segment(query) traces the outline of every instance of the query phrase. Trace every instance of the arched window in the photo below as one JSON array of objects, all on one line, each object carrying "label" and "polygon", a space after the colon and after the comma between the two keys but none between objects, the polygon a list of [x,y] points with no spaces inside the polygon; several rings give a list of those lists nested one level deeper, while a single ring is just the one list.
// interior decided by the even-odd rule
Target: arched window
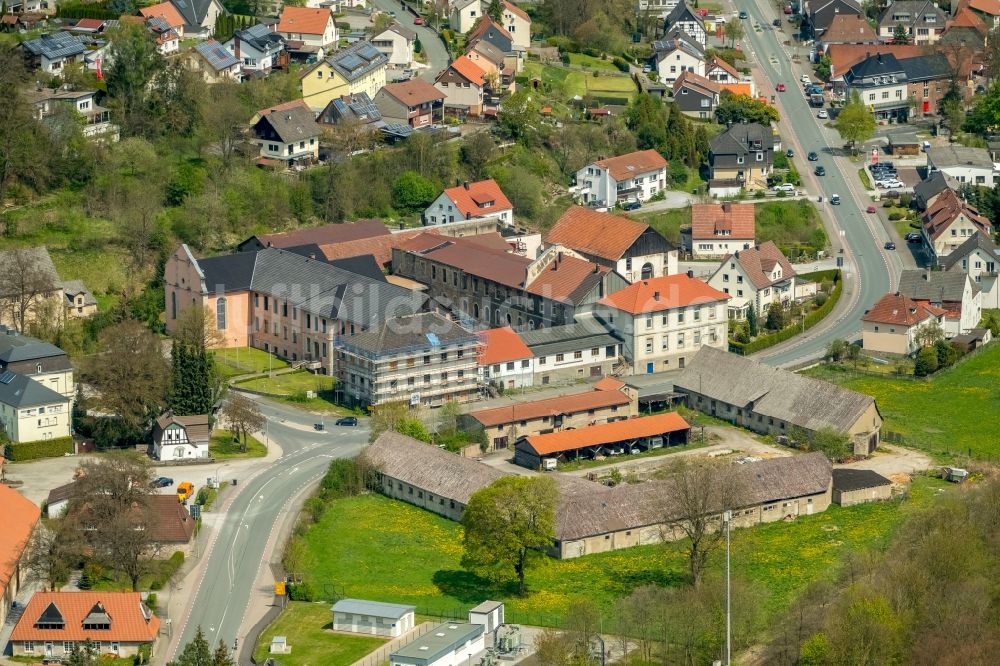
[{"label": "arched window", "polygon": [[223,297],[218,297],[216,305],[216,328],[221,331],[226,329],[226,299]]},{"label": "arched window", "polygon": [[176,292],[171,292],[171,319],[177,319],[177,301]]},{"label": "arched window", "polygon": [[653,268],[652,264],[647,262],[642,266],[641,273],[641,277],[644,281],[653,277]]},{"label": "arched window", "polygon": [[477,319],[479,318],[480,312],[480,308],[478,303],[474,303],[473,306],[473,317]]}]

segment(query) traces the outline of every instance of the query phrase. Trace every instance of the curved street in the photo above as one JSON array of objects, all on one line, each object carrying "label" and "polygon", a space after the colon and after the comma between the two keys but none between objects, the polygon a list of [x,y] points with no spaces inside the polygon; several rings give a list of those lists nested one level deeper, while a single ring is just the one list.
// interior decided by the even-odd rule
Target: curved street
[{"label": "curved street", "polygon": [[426,25],[422,26],[415,25],[413,21],[416,16],[408,6],[398,0],[370,0],[371,7],[387,12],[395,12],[397,20],[401,25],[416,32],[427,58],[427,69],[421,69],[420,77],[432,83],[438,73],[447,67],[449,63],[449,57],[440,35],[432,28]]}]

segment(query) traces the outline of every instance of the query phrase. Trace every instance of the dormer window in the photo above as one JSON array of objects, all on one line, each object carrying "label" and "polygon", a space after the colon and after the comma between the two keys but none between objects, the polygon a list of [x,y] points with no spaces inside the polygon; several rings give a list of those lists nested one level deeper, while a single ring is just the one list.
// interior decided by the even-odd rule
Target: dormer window
[{"label": "dormer window", "polygon": [[65,628],[65,621],[63,615],[54,602],[50,602],[34,625],[38,629],[48,629],[61,630]]},{"label": "dormer window", "polygon": [[111,618],[102,604],[98,601],[91,609],[87,616],[83,619],[83,629],[88,630],[111,630]]}]

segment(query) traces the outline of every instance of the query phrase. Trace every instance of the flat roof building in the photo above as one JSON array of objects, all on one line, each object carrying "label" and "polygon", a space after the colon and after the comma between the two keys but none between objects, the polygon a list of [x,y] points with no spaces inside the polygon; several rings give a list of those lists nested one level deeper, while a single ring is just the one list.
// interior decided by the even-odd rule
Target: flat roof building
[{"label": "flat roof building", "polygon": [[457,666],[469,660],[469,654],[474,656],[485,649],[485,626],[480,624],[458,623],[444,623],[392,653],[389,658],[390,666]]}]

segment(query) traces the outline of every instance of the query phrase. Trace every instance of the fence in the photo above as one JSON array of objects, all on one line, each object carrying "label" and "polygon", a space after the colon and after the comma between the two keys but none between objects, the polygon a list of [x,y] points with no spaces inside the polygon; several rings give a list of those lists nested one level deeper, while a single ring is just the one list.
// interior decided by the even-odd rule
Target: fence
[{"label": "fence", "polygon": [[354,663],[350,666],[379,666],[389,661],[389,656],[397,649],[407,644],[417,638],[431,631],[437,625],[432,622],[425,622],[418,625],[411,631],[385,644]]}]

